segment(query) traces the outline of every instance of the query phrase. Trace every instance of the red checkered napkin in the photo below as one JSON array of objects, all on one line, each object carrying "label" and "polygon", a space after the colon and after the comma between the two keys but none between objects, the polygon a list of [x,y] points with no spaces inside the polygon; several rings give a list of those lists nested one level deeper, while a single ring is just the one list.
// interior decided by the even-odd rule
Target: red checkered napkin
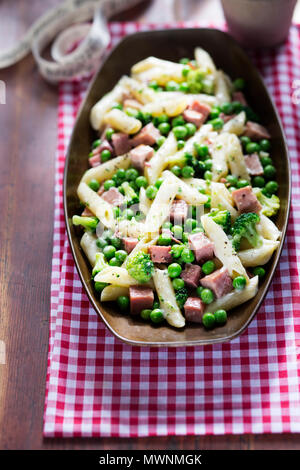
[{"label": "red checkered napkin", "polygon": [[[252,58],[263,75],[269,90],[274,98],[284,126],[290,151],[293,179],[292,207],[287,238],[278,269],[266,299],[257,316],[242,336],[229,343],[203,347],[192,347],[173,349],[139,348],[123,344],[109,332],[90,305],[75,268],[65,230],[62,201],[62,184],[65,153],[77,110],[88,85],[87,81],[61,84],[59,94],[58,148],[56,172],[54,238],[51,293],[50,336],[44,427],[44,436],[133,436],[243,433],[300,432],[300,305],[299,282],[300,232],[300,106],[292,103],[299,97],[300,63],[300,29],[294,25],[291,30],[288,42],[277,50],[258,54]],[[113,45],[124,35],[138,30],[159,27],[152,25],[114,23],[110,25]]]}]

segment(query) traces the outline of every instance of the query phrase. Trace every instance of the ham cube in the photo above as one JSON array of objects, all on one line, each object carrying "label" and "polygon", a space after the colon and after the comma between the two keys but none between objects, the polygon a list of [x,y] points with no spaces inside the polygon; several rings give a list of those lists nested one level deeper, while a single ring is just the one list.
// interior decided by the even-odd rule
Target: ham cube
[{"label": "ham cube", "polygon": [[186,121],[193,124],[198,128],[205,122],[206,118],[203,114],[198,112],[191,109],[186,109],[183,113],[183,117],[185,120]]},{"label": "ham cube", "polygon": [[130,304],[130,313],[133,315],[137,315],[144,309],[151,309],[153,305],[154,299],[154,295],[153,290],[147,287],[141,286],[130,286],[129,290]]},{"label": "ham cube", "polygon": [[237,208],[240,213],[246,213],[250,212],[259,213],[262,207],[258,200],[256,196],[253,192],[251,186],[247,186],[236,190],[231,193]]},{"label": "ham cube", "polygon": [[117,188],[113,187],[112,186],[109,190],[104,192],[101,196],[105,201],[114,206],[119,206],[123,203],[124,199],[124,196],[119,192]]},{"label": "ham cube", "polygon": [[172,204],[171,203],[170,214],[170,219],[175,225],[178,224],[182,224],[183,222],[187,217],[188,211],[188,207],[187,203],[183,200],[174,200]]},{"label": "ham cube", "polygon": [[130,108],[138,110],[142,109],[142,104],[138,102],[138,101],[134,99],[126,98],[123,103],[123,107],[126,108]]},{"label": "ham cube", "polygon": [[199,265],[187,263],[184,270],[182,272],[180,276],[190,288],[198,288],[201,275],[201,268]]},{"label": "ham cube", "polygon": [[263,126],[257,123],[250,121],[249,120],[246,124],[244,133],[243,135],[248,137],[252,140],[255,140],[268,139],[271,137],[267,129]]},{"label": "ham cube", "polygon": [[129,254],[134,249],[138,242],[138,240],[137,238],[129,237],[124,237],[123,239],[124,247],[125,251]]},{"label": "ham cube", "polygon": [[117,133],[112,134],[112,142],[114,150],[116,155],[122,155],[130,151],[131,147],[129,136],[126,134],[121,132],[117,132]]},{"label": "ham cube", "polygon": [[150,123],[143,127],[138,134],[134,136],[131,140],[131,144],[135,147],[142,144],[147,145],[154,145],[157,141],[158,139],[161,135],[157,128],[150,121]]},{"label": "ham cube", "polygon": [[205,305],[200,298],[196,297],[188,297],[187,301],[185,302],[184,307],[185,316],[186,320],[191,322],[198,323],[202,323],[202,318],[204,313]]},{"label": "ham cube", "polygon": [[154,155],[154,151],[153,148],[148,145],[141,144],[130,151],[131,162],[133,167],[139,170],[143,170],[144,169],[145,161],[150,159]]},{"label": "ham cube", "polygon": [[100,163],[100,155],[99,153],[89,158],[89,163],[91,167],[95,167],[100,165],[101,161]]},{"label": "ham cube", "polygon": [[257,153],[254,153],[249,155],[245,155],[245,163],[249,174],[253,176],[262,175],[263,175],[264,171],[258,155]]},{"label": "ham cube", "polygon": [[219,118],[221,118],[224,122],[225,123],[226,123],[235,117],[235,114],[229,115],[224,114],[226,113],[220,113]]},{"label": "ham cube", "polygon": [[206,104],[199,101],[200,100],[195,99],[188,107],[188,109],[190,109],[199,113],[204,117],[204,121],[206,120],[209,115],[211,110],[210,106]]},{"label": "ham cube", "polygon": [[192,234],[188,237],[190,247],[194,252],[197,262],[201,264],[208,260],[212,259],[214,256],[214,243],[209,240],[202,231],[198,233]]},{"label": "ham cube", "polygon": [[172,263],[171,246],[161,246],[155,245],[149,247],[149,253],[151,257],[151,260],[155,263]]},{"label": "ham cube", "polygon": [[208,288],[212,290],[216,298],[222,297],[228,293],[232,291],[233,287],[232,284],[232,280],[229,274],[227,269],[223,267],[222,269],[217,270],[201,279],[200,283],[204,288]]},{"label": "ham cube", "polygon": [[234,91],[232,97],[233,101],[239,102],[240,103],[244,106],[248,106],[248,104],[245,97],[243,92],[239,91]]},{"label": "ham cube", "polygon": [[84,217],[94,217],[94,215],[90,210],[89,208],[85,207],[85,208],[82,213],[81,216]]}]

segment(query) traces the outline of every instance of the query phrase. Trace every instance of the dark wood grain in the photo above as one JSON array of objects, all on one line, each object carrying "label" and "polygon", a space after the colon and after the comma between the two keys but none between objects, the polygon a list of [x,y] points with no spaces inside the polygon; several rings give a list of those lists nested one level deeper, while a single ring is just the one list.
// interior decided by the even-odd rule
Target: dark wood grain
[{"label": "dark wood grain", "polygon": [[[0,104],[0,208],[1,212],[0,235],[0,338],[6,345],[6,365],[0,365],[0,449],[210,449],[299,449],[299,437],[295,435],[177,437],[134,439],[42,439],[42,424],[48,343],[53,212],[54,166],[56,135],[57,90],[43,81],[39,76],[32,58],[28,57],[19,64],[4,71],[0,71],[0,79],[5,81],[7,89],[6,105]],[[199,19],[203,7],[207,13],[208,1],[169,1],[157,0],[141,6],[122,16],[123,20],[171,21],[190,18]],[[30,8],[26,8],[27,2],[3,0],[0,5],[0,30],[6,23],[13,27],[8,31],[16,37],[48,7],[57,4],[59,0],[31,1]],[[218,8],[215,1],[209,0],[214,8]],[[3,35],[0,43],[3,47]]]}]

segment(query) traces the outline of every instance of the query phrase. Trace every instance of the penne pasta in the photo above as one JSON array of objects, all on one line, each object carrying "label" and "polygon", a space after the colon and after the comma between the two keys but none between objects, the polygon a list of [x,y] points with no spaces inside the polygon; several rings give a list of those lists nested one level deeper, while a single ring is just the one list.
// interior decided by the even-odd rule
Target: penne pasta
[{"label": "penne pasta", "polygon": [[153,280],[158,296],[161,308],[163,310],[165,319],[172,326],[178,328],[182,328],[185,324],[185,319],[182,314],[177,304],[173,287],[170,279],[167,270],[161,270],[156,268],[153,276]]},{"label": "penne pasta", "polygon": [[220,298],[214,300],[211,304],[207,305],[205,312],[214,312],[219,309],[224,309],[228,311],[244,303],[252,298],[257,294],[258,286],[258,275],[249,280],[249,282],[243,290],[237,291],[235,290],[231,292]]},{"label": "penne pasta", "polygon": [[104,115],[111,109],[114,104],[122,100],[123,95],[124,91],[124,87],[122,85],[122,78],[116,85],[111,92],[108,93],[104,96],[92,107],[90,115],[90,122],[93,129],[98,130],[102,127]]},{"label": "penne pasta", "polygon": [[238,256],[242,263],[246,267],[253,267],[263,265],[267,263],[270,259],[273,253],[279,246],[279,242],[270,240],[264,240],[263,244],[258,247],[240,251],[238,252]]},{"label": "penne pasta", "polygon": [[80,244],[82,249],[84,252],[90,263],[93,268],[96,262],[96,254],[101,250],[97,247],[96,243],[96,239],[95,235],[89,232],[85,232],[81,238]]},{"label": "penne pasta", "polygon": [[113,213],[112,206],[103,199],[85,183],[80,183],[78,187],[77,193],[79,198],[89,209],[100,221],[105,227],[111,228],[111,229],[115,227],[115,222]]},{"label": "penne pasta", "polygon": [[222,131],[223,132],[231,133],[236,135],[239,136],[243,134],[245,130],[246,116],[245,112],[243,111],[237,115],[226,123],[224,125]]},{"label": "penne pasta", "polygon": [[119,131],[123,132],[127,134],[132,134],[136,133],[140,130],[142,125],[140,121],[133,117],[129,116],[124,112],[119,109],[112,109],[104,115],[103,122],[106,124],[108,124]]},{"label": "penne pasta", "polygon": [[172,131],[168,137],[149,162],[147,167],[145,169],[145,174],[149,182],[149,184],[153,185],[161,175],[163,171],[168,164],[167,157],[175,153],[177,149],[177,141]]},{"label": "penne pasta", "polygon": [[128,296],[129,294],[129,289],[128,287],[124,287],[112,285],[105,286],[101,293],[101,297],[100,298],[101,302],[114,301],[118,299],[118,297],[123,296]]},{"label": "penne pasta", "polygon": [[208,199],[207,195],[201,193],[194,188],[187,184],[181,179],[177,177],[170,171],[165,171],[163,175],[175,184],[177,185],[177,189],[176,196],[179,199],[183,199],[188,203],[192,205],[203,205]]},{"label": "penne pasta", "polygon": [[106,180],[111,178],[116,172],[120,168],[125,169],[125,170],[129,167],[131,163],[131,159],[129,154],[124,154],[124,155],[117,157],[102,164],[93,168],[91,168],[85,172],[81,180],[81,182],[88,184],[91,180],[95,179],[100,183]]},{"label": "penne pasta", "polygon": [[228,165],[232,174],[238,178],[244,179],[250,182],[250,177],[246,166],[241,144],[237,136],[233,134],[225,133],[223,135],[225,139],[225,146]]},{"label": "penne pasta", "polygon": [[211,74],[215,74],[216,72],[216,67],[210,55],[203,49],[199,47],[198,46],[195,50],[195,59],[198,66],[203,72]]},{"label": "penne pasta", "polygon": [[228,210],[231,214],[232,220],[235,220],[237,218],[238,214],[237,210],[233,206],[233,202],[231,194],[223,183],[219,183],[211,182],[211,208],[221,209],[224,210]]},{"label": "penne pasta", "polygon": [[215,95],[217,99],[218,104],[221,105],[225,103],[227,103],[231,101],[230,92],[227,80],[224,73],[222,71],[218,70],[215,74],[216,79],[215,86]]},{"label": "penne pasta", "polygon": [[260,214],[260,222],[257,226],[258,231],[262,236],[264,238],[270,240],[275,241],[279,239],[281,235],[281,233],[272,220],[261,213]]}]

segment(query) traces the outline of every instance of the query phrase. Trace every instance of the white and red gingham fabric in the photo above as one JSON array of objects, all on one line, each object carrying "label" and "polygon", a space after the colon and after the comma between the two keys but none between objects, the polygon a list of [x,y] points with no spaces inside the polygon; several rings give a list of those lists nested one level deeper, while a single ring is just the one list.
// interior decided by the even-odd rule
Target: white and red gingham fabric
[{"label": "white and red gingham fabric", "polygon": [[[51,295],[50,338],[44,425],[44,436],[145,436],[203,434],[300,432],[300,294],[299,290],[300,254],[300,104],[292,104],[299,98],[300,62],[300,27],[293,26],[287,43],[276,50],[255,55],[253,59],[263,75],[280,113],[289,145],[293,178],[292,207],[287,238],[278,268],[265,302],[254,320],[243,335],[231,342],[214,346],[161,349],[132,347],[117,340],[106,328],[90,305],[75,268],[65,230],[62,201],[62,181],[65,154],[77,110],[88,85],[87,81],[61,84],[59,93],[58,138],[55,196],[55,216]],[[142,29],[153,29],[159,26],[130,23],[112,23],[110,27],[113,45],[124,35]]]}]

